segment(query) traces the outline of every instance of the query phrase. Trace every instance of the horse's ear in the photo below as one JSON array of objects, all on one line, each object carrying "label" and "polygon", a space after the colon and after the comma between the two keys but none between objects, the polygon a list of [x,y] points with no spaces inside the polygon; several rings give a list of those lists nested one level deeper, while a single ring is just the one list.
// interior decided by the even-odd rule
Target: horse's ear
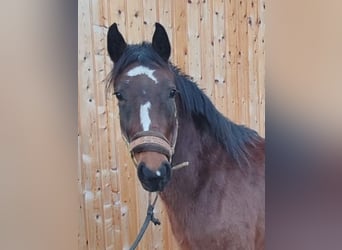
[{"label": "horse's ear", "polygon": [[108,31],[107,38],[107,46],[109,55],[112,61],[115,63],[117,62],[123,53],[127,45],[122,35],[119,31],[116,23],[115,23],[111,25]]},{"label": "horse's ear", "polygon": [[162,58],[166,61],[168,61],[169,58],[171,53],[171,48],[167,33],[163,26],[159,23],[156,23],[155,26],[156,27],[155,31],[153,35],[152,42],[152,46],[161,57]]}]

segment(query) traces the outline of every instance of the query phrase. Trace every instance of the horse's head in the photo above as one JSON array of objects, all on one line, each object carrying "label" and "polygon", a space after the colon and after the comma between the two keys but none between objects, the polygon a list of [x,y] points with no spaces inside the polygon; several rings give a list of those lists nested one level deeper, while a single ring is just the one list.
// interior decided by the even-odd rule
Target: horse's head
[{"label": "horse's head", "polygon": [[120,124],[122,133],[128,144],[129,149],[137,167],[138,176],[144,188],[148,191],[162,191],[165,186],[170,179],[171,175],[171,161],[173,152],[177,137],[178,123],[175,96],[177,93],[174,76],[168,62],[170,55],[170,44],[166,31],[161,25],[157,23],[151,44],[145,43],[138,45],[128,45],[114,23],[109,29],[107,38],[109,55],[114,63],[114,68],[112,74],[112,79],[114,86],[114,93],[117,97],[120,115]]}]

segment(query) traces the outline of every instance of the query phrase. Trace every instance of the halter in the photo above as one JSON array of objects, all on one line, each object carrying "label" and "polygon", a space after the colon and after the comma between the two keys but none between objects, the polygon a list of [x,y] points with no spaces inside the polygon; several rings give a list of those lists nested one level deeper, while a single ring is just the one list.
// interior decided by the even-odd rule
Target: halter
[{"label": "halter", "polygon": [[175,111],[176,123],[174,128],[172,140],[171,142],[162,134],[158,132],[154,131],[143,131],[137,132],[131,139],[130,143],[124,135],[123,137],[126,142],[129,152],[130,150],[131,157],[134,163],[135,167],[137,167],[138,163],[134,155],[135,153],[148,152],[156,152],[165,155],[171,165],[171,169],[174,170],[182,168],[189,165],[188,161],[178,164],[172,166],[172,158],[175,151],[175,147],[177,142],[178,132],[179,127],[178,122],[177,115],[177,111]]}]

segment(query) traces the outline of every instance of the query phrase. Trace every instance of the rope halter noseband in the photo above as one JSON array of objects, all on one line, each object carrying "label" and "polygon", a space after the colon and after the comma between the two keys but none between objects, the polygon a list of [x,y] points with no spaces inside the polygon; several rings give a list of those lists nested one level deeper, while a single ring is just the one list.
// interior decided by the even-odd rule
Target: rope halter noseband
[{"label": "rope halter noseband", "polygon": [[169,141],[164,135],[158,132],[154,131],[142,131],[135,134],[130,142],[125,138],[124,138],[127,144],[129,150],[131,154],[131,157],[136,167],[137,167],[138,163],[134,155],[135,153],[148,152],[156,152],[165,155],[172,167],[172,171],[190,165],[187,161],[176,165],[172,165],[172,158],[175,151],[175,147],[177,142],[178,130],[178,120],[177,117],[171,144]]},{"label": "rope halter noseband", "polygon": [[128,148],[131,153],[132,159],[136,162],[135,158],[134,157],[134,153],[147,152],[155,152],[160,153],[166,156],[169,161],[171,161],[172,156],[174,152],[174,146],[171,146],[167,139],[160,133],[159,132],[149,131],[144,131],[142,132],[138,132],[138,133],[134,135],[131,142],[128,144]]}]

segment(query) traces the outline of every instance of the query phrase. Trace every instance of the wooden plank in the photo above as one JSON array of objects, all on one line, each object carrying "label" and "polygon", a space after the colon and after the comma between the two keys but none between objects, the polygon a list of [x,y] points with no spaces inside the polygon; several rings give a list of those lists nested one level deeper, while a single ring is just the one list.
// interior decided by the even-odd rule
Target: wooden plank
[{"label": "wooden plank", "polygon": [[258,47],[257,51],[258,65],[258,80],[259,96],[259,100],[258,104],[260,107],[260,114],[259,131],[262,136],[265,136],[265,19],[266,1],[264,0],[259,0],[258,3],[258,16],[259,16],[257,24],[258,24]]},{"label": "wooden plank", "polygon": [[226,104],[226,90],[227,86],[226,81],[226,46],[225,15],[224,0],[213,1],[213,37],[214,45],[213,49],[214,55],[213,54],[214,60],[214,82],[215,102],[216,106],[220,112],[227,115]]},{"label": "wooden plank", "polygon": [[248,30],[248,57],[249,79],[249,126],[257,131],[259,129],[260,111],[258,104],[258,98],[259,100],[258,91],[258,85],[257,72],[258,68],[257,59],[257,31],[258,33],[257,18],[258,11],[257,8],[257,2],[254,0],[248,0],[247,5]]},{"label": "wooden plank", "polygon": [[187,14],[186,1],[173,1],[173,28],[174,26],[173,33],[173,52],[174,56],[173,61],[183,72],[188,72],[187,64],[188,66],[188,44],[185,38],[187,35]]},{"label": "wooden plank", "polygon": [[188,73],[191,78],[196,82],[200,82],[202,78],[201,69],[201,40],[200,15],[201,17],[200,8],[200,0],[195,1],[188,1],[187,8],[188,15],[187,16],[191,17],[192,22],[187,22],[188,29],[187,40],[188,44],[191,44],[191,46],[188,46],[188,58],[189,56],[188,65]]},{"label": "wooden plank", "polygon": [[157,19],[157,12],[158,14],[157,5],[157,1],[155,0],[143,0],[143,22],[144,26],[143,27],[144,32],[144,37],[140,37],[141,41],[143,40],[151,42],[152,38],[155,28],[155,23]]},{"label": "wooden plank", "polygon": [[205,93],[214,101],[214,91],[213,93],[214,85],[213,86],[214,79],[214,75],[213,70],[214,72],[213,48],[214,46],[212,30],[212,1],[200,1],[200,13],[201,41],[201,74],[202,78],[200,82],[200,86],[204,89]]},{"label": "wooden plank", "polygon": [[78,243],[78,250],[86,250],[87,248],[86,223],[85,225],[85,201],[83,195],[83,187],[84,171],[82,171],[82,163],[80,147],[80,136],[78,136],[78,186],[80,194],[79,203],[80,201],[79,218],[79,222]]},{"label": "wooden plank", "polygon": [[92,47],[91,10],[89,1],[81,1],[79,4],[79,48],[78,52],[79,82],[79,116],[80,152],[81,156],[82,184],[82,191],[84,204],[85,214],[84,222],[86,229],[87,246],[92,249],[96,249],[96,227],[97,229],[95,215],[97,212],[95,206],[95,175],[94,170],[97,165],[97,150],[94,146],[97,140],[96,133],[96,129],[93,125],[96,121],[96,107],[94,104],[95,95],[94,94],[94,82],[93,67],[94,61]]},{"label": "wooden plank", "polygon": [[227,71],[227,109],[228,113],[227,114],[230,119],[234,121],[238,121],[238,110],[237,99],[238,93],[237,89],[238,84],[237,71],[237,36],[238,28],[237,17],[236,0],[229,0],[224,3],[226,3],[225,7],[227,15],[227,26],[226,26],[228,37],[228,42],[226,46],[228,64]]},{"label": "wooden plank", "polygon": [[249,90],[248,85],[248,52],[247,29],[247,6],[246,1],[239,1],[237,5],[238,21],[238,31],[237,35],[238,39],[237,46],[238,51],[237,54],[237,63],[238,85],[237,87],[238,91],[238,97],[239,113],[238,120],[240,124],[248,125],[249,121],[248,90]]},{"label": "wooden plank", "polygon": [[142,39],[144,33],[143,16],[143,8],[142,1],[127,1],[126,4],[126,12],[127,18],[126,27],[127,31],[126,36],[126,41],[129,43],[140,43]]},{"label": "wooden plank", "polygon": [[105,66],[106,56],[106,36],[108,24],[107,9],[107,5],[106,1],[97,2],[99,1],[94,0],[92,5],[93,11],[97,15],[93,15],[93,28],[94,46],[93,44],[95,63],[95,72],[96,85],[97,123],[98,145],[99,170],[97,174],[99,175],[99,183],[97,187],[97,191],[101,204],[100,209],[100,213],[97,217],[98,224],[102,226],[104,245],[106,249],[114,249],[114,236],[112,207],[113,205],[111,190],[110,169],[111,164],[109,154],[108,127],[106,97],[106,80],[107,78]]},{"label": "wooden plank", "polygon": [[109,25],[110,25],[115,22],[116,23],[117,23],[121,33],[125,35],[126,35],[127,18],[126,5],[126,1],[124,0],[108,0],[109,16]]}]

